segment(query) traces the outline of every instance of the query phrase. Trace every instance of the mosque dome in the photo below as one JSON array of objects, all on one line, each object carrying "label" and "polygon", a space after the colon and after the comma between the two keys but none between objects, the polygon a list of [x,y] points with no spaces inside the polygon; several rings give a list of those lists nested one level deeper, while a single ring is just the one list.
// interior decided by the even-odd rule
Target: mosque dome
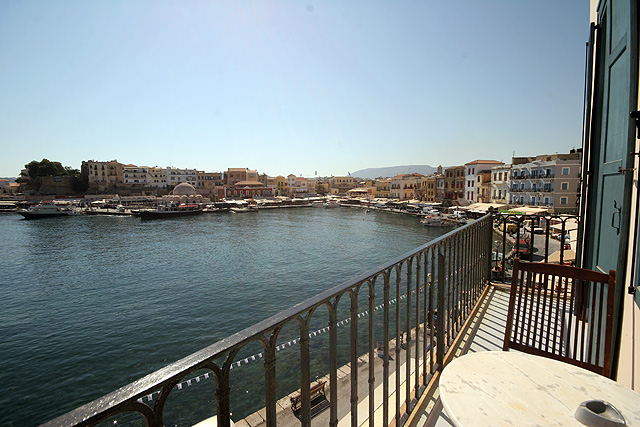
[{"label": "mosque dome", "polygon": [[194,187],[190,184],[186,183],[181,183],[176,186],[171,193],[172,195],[177,196],[196,196],[198,193]]}]

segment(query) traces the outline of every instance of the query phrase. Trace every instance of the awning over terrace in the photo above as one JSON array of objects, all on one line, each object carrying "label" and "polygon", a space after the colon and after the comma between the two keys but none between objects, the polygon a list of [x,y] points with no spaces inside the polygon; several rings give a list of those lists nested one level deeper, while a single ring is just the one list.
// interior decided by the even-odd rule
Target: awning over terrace
[{"label": "awning over terrace", "polygon": [[542,207],[538,208],[534,207],[520,207],[518,208],[511,208],[509,211],[510,213],[528,215],[532,215],[548,213],[550,209],[551,208],[546,208]]},{"label": "awning over terrace", "polygon": [[472,212],[480,213],[484,213],[488,212],[490,208],[497,211],[503,210],[508,208],[508,205],[504,204],[496,203],[476,203],[468,206],[460,207],[462,209]]}]

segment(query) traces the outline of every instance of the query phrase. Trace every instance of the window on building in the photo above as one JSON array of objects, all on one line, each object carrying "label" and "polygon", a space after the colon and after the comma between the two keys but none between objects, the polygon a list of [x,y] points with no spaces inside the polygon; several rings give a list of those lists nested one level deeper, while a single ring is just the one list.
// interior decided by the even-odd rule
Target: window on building
[{"label": "window on building", "polygon": [[561,189],[564,190],[568,190],[569,183],[567,182],[562,182],[561,185]]},{"label": "window on building", "polygon": [[569,169],[571,168],[566,167],[564,168],[562,168],[562,175],[569,175]]},{"label": "window on building", "polygon": [[567,203],[567,199],[568,201],[567,197],[562,197],[560,200],[560,204],[562,205],[566,205]]}]

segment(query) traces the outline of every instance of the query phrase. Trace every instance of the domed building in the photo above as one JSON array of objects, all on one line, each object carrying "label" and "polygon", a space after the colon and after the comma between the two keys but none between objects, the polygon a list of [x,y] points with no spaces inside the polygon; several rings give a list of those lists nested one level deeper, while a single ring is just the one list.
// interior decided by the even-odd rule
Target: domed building
[{"label": "domed building", "polygon": [[203,197],[191,184],[185,183],[181,183],[176,186],[168,195],[162,197],[163,202],[182,203],[199,203],[203,202]]}]

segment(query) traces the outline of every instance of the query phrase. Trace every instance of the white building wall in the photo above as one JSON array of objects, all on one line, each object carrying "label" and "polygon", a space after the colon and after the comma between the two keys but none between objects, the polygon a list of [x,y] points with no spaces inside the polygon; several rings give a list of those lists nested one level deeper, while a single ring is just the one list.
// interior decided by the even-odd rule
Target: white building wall
[{"label": "white building wall", "polygon": [[195,187],[197,184],[197,173],[196,169],[184,169],[168,167],[166,169],[167,185],[175,186],[181,183],[187,183],[192,185]]}]

